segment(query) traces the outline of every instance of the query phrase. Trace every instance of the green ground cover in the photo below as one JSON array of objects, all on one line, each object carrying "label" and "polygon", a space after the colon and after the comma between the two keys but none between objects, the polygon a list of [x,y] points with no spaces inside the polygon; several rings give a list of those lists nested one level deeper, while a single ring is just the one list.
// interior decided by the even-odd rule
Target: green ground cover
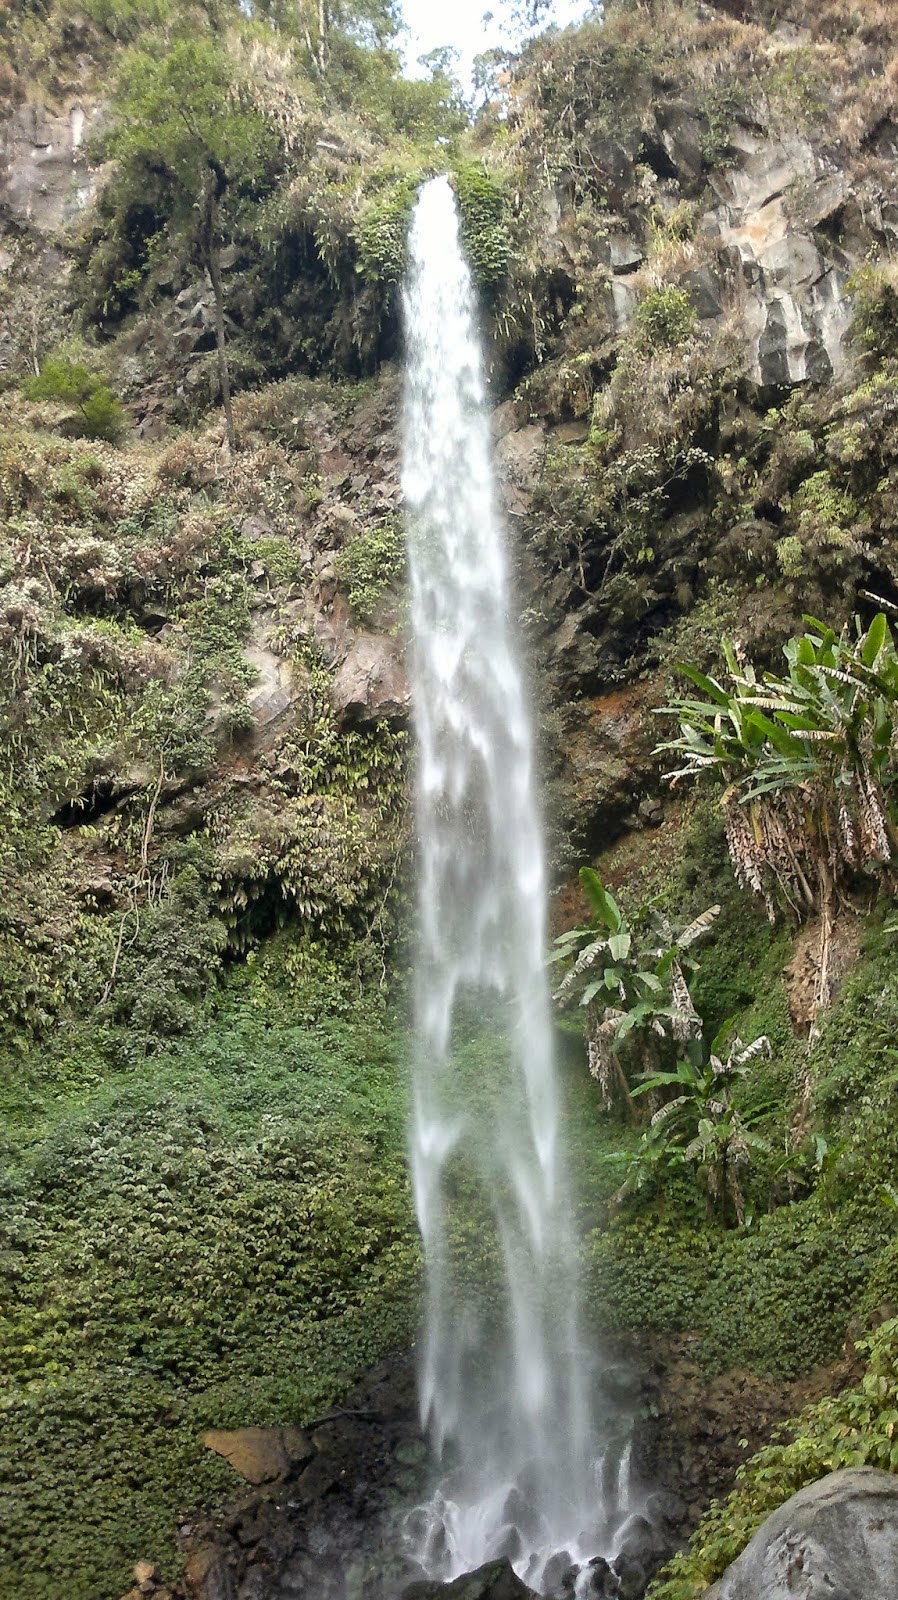
[{"label": "green ground cover", "polygon": [[206,1026],[165,1046],[111,1027],[98,1038],[79,1026],[15,1068],[6,1081],[15,1111],[3,1150],[0,1351],[4,1443],[0,1459],[0,1595],[98,1600],[125,1589],[136,1555],[172,1561],[177,1515],[234,1494],[233,1474],[198,1443],[205,1427],[302,1422],[323,1413],[365,1368],[414,1335],[418,1257],[404,1163],[404,1096],[401,1037],[384,1007],[336,997],[312,982],[291,996],[248,969],[235,970]]}]

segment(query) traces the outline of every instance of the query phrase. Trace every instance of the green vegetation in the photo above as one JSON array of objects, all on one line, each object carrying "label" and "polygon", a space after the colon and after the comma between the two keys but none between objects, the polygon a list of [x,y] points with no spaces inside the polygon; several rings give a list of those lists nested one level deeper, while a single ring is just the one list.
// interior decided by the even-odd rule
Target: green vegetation
[{"label": "green vegetation", "polygon": [[371,622],[379,603],[392,584],[401,578],[405,569],[405,536],[400,518],[389,518],[358,531],[344,548],[339,559],[339,573],[347,587],[347,596],[351,610],[361,622]]},{"label": "green vegetation", "polygon": [[637,336],[643,343],[653,349],[658,347],[675,349],[686,342],[696,322],[696,311],[687,290],[674,285],[649,291],[636,307],[634,319]]},{"label": "green vegetation", "polygon": [[28,399],[36,401],[54,401],[76,409],[64,420],[67,431],[88,438],[118,443],[126,426],[125,414],[120,402],[107,383],[82,363],[71,359],[63,351],[49,354],[42,364],[40,373],[23,383],[23,390]]},{"label": "green vegetation", "polygon": [[225,334],[221,257],[227,198],[236,190],[264,183],[265,170],[275,156],[272,126],[248,99],[249,82],[236,76],[234,60],[217,37],[197,33],[194,25],[178,25],[155,40],[152,47],[133,46],[122,60],[113,100],[114,123],[107,146],[121,166],[121,182],[135,190],[148,170],[161,171],[172,196],[166,225],[170,243],[176,244],[180,234],[198,252],[213,288],[220,387],[231,451],[236,445]]},{"label": "green vegetation", "polygon": [[403,277],[407,256],[407,236],[419,177],[411,174],[400,179],[367,204],[360,214],[355,226],[355,239],[359,250],[355,270],[371,283],[382,286],[388,291],[394,290]]},{"label": "green vegetation", "polygon": [[572,960],[553,997],[564,1006],[576,998],[585,1010],[590,1072],[600,1083],[605,1107],[610,1110],[616,1090],[631,1111],[635,1111],[631,1091],[634,1070],[644,1075],[660,1068],[663,1052],[676,1054],[677,1047],[700,1034],[701,1022],[694,1006],[687,981],[697,967],[690,948],[709,933],[720,907],[712,907],[683,927],[675,928],[655,906],[642,907],[632,919],[627,919],[617,901],[591,869],[583,867],[579,876],[593,911],[592,921],[558,937],[553,960]]},{"label": "green vegetation", "polygon": [[477,282],[487,288],[495,288],[504,278],[508,268],[511,244],[505,218],[506,201],[501,188],[481,163],[467,162],[458,166],[455,173],[455,185],[461,217],[462,240]]},{"label": "green vegetation", "polygon": [[799,1489],[830,1472],[846,1467],[868,1466],[898,1471],[898,1410],[895,1403],[898,1392],[898,1319],[885,1322],[870,1338],[858,1342],[857,1350],[867,1361],[861,1385],[813,1405],[781,1429],[777,1439],[739,1468],[737,1489],[722,1504],[714,1503],[700,1525],[688,1553],[675,1557],[649,1591],[647,1600],[696,1600],[740,1552],[764,1519]]},{"label": "green vegetation", "polygon": [[4,1173],[0,1202],[4,1441],[0,1480],[0,1593],[37,1599],[64,1589],[80,1600],[100,1600],[126,1589],[134,1557],[150,1551],[173,1574],[176,1518],[187,1508],[213,1507],[234,1491],[233,1475],[198,1443],[204,1427],[298,1423],[322,1415],[364,1368],[410,1338],[416,1312],[417,1251],[404,1164],[404,1103],[399,1039],[384,1008],[354,995],[351,978],[321,964],[302,984],[290,978],[297,938],[283,935],[261,959],[234,973],[215,1009],[180,1043],[165,1047],[136,1017],[128,1027],[69,1027],[49,1046],[4,1069]]},{"label": "green vegetation", "polygon": [[673,1090],[673,1098],[665,1098],[654,1114],[628,1172],[627,1186],[638,1189],[648,1175],[683,1165],[695,1170],[720,1218],[725,1222],[731,1213],[740,1227],[747,1221],[743,1176],[755,1152],[769,1152],[769,1142],[751,1130],[745,1116],[734,1103],[734,1091],[739,1079],[748,1076],[750,1063],[763,1052],[770,1053],[770,1041],[763,1035],[746,1047],[729,1026],[705,1048],[702,1039],[689,1040],[674,1072],[652,1072],[635,1088],[633,1097]]},{"label": "green vegetation", "polygon": [[787,674],[764,673],[761,677],[724,642],[730,688],[687,665],[679,667],[705,698],[683,698],[662,709],[679,720],[679,733],[660,747],[683,761],[670,775],[674,783],[687,776],[724,785],[721,801],[730,855],[739,884],[762,896],[772,919],[778,903],[798,917],[819,916],[823,927],[817,1003],[830,999],[829,936],[834,915],[861,874],[872,875],[882,886],[888,884],[896,831],[891,802],[898,709],[898,657],[886,615],[880,611],[866,629],[857,618],[853,638],[808,618],[809,631],[785,644]]},{"label": "green vegetation", "polygon": [[[892,1182],[898,1157],[894,1129],[893,1030],[898,1022],[898,991],[893,970],[893,938],[875,918],[869,927],[859,961],[834,1005],[820,1015],[811,1043],[793,1033],[783,968],[789,946],[740,889],[717,879],[722,908],[692,986],[697,1008],[713,1030],[736,1012],[743,1039],[768,1038],[771,1051],[759,1048],[740,1070],[725,1072],[722,1119],[731,1107],[759,1142],[739,1174],[746,1208],[742,1226],[721,1226],[738,1219],[730,1207],[709,1210],[692,1163],[682,1163],[679,1139],[671,1161],[653,1163],[648,1182],[615,1199],[622,1172],[642,1168],[639,1138],[630,1134],[622,1149],[607,1125],[597,1135],[610,1173],[588,1244],[586,1266],[590,1303],[599,1324],[615,1332],[634,1327],[661,1334],[690,1331],[696,1357],[712,1373],[743,1365],[776,1378],[792,1378],[838,1355],[852,1315],[866,1316],[897,1293],[894,1225],[878,1186]],[[693,839],[703,856],[702,889],[723,865],[724,839],[713,842],[703,828]],[[689,1116],[698,1130],[700,1094],[689,1093]],[[672,1102],[684,1090],[679,1083],[655,1090]],[[683,897],[683,880],[675,878],[670,891]]]},{"label": "green vegetation", "polygon": [[[775,890],[788,910],[819,917],[821,950],[814,979],[810,1051],[778,1015],[736,996],[740,1030],[754,1043],[724,1045],[733,1023],[720,1013],[731,997],[715,995],[714,967],[728,962],[726,915],[691,990],[684,982],[673,1018],[682,1058],[662,1069],[645,1064],[630,1100],[650,1097],[653,1117],[636,1150],[623,1158],[629,1174],[620,1198],[640,1196],[644,1214],[596,1244],[606,1272],[623,1251],[631,1296],[646,1292],[655,1245],[688,1224],[693,1204],[678,1178],[691,1168],[700,1176],[724,1223],[731,1216],[754,1237],[732,1248],[708,1238],[712,1259],[701,1281],[681,1282],[674,1305],[660,1316],[691,1317],[708,1328],[707,1359],[720,1335],[719,1290],[738,1281],[743,1309],[753,1292],[743,1277],[756,1260],[766,1260],[770,1278],[782,1236],[793,1236],[795,1249],[819,1250],[821,1235],[829,1239],[819,1265],[830,1273],[835,1185],[840,1184],[838,1215],[849,1257],[861,1267],[850,1293],[867,1280],[878,1202],[856,1189],[862,1149],[886,1196],[891,1193],[892,1141],[872,1152],[868,1143],[879,1138],[878,1110],[891,1096],[892,1073],[873,1068],[878,1094],[857,1104],[832,1066],[844,1050],[849,1007],[879,981],[876,965],[862,963],[852,991],[833,1011],[830,960],[834,925],[865,869],[875,871],[881,891],[888,892],[893,821],[889,807],[895,700],[895,650],[886,616],[879,612],[868,627],[838,635],[821,625],[785,646],[788,674],[758,676],[725,645],[730,688],[687,665],[679,669],[705,697],[681,699],[665,709],[680,720],[679,735],[662,747],[685,760],[673,777],[699,776],[723,787],[722,810],[730,861],[741,889],[761,892],[771,913]],[[632,942],[619,907],[593,874],[586,878],[597,926],[615,931],[585,947],[564,983],[607,1005],[609,971],[592,979],[586,969],[609,953],[628,957]],[[666,1022],[653,1016],[659,992],[639,993],[630,1015],[663,1039]],[[787,1371],[790,1361],[783,1307],[773,1365]],[[700,1008],[705,1004],[707,1021],[723,1025],[718,1039],[706,1046]],[[575,929],[560,948],[582,948],[586,930]],[[612,1039],[623,1013],[607,1012]],[[655,1326],[659,1309],[644,1307],[642,1314]],[[750,1338],[764,1340],[759,1315]],[[724,904],[735,905],[733,888],[723,893]]]},{"label": "green vegetation", "polygon": [[850,279],[848,286],[854,302],[853,338],[869,360],[888,360],[898,356],[898,336],[895,331],[898,320],[898,290],[893,269],[870,263],[859,269]]},{"label": "green vegetation", "polygon": [[[408,228],[418,185],[444,164],[431,158],[427,164],[393,178],[361,209],[353,231],[358,253],[355,269],[369,285],[378,287],[390,300],[406,269]],[[464,247],[476,282],[485,289],[493,289],[505,276],[510,249],[503,192],[480,163],[464,162],[453,163],[452,177],[458,201]]]},{"label": "green vegetation", "polygon": [[[0,780],[7,822],[0,854],[0,978],[4,1037],[25,1046],[71,1006],[106,1019],[151,1010],[161,1035],[177,1032],[214,979],[225,954],[244,953],[289,917],[299,915],[313,944],[347,952],[376,979],[393,932],[404,836],[404,735],[383,725],[342,728],[332,707],[330,674],[305,634],[299,636],[286,612],[298,569],[287,531],[305,494],[302,464],[273,442],[252,439],[261,419],[296,401],[293,394],[262,398],[237,410],[246,431],[245,476],[196,491],[215,445],[185,438],[134,459],[110,447],[8,428],[0,434],[0,495],[6,520],[0,547],[0,643],[6,663]],[[270,638],[291,684],[291,716],[273,727],[259,755],[252,704],[258,674],[249,646],[254,627],[260,643]],[[220,784],[219,771],[253,751],[265,792]],[[236,528],[255,506],[272,531],[264,541],[246,539]],[[267,589],[265,632],[257,625],[259,578]],[[376,561],[357,573],[360,587],[375,584]]]}]

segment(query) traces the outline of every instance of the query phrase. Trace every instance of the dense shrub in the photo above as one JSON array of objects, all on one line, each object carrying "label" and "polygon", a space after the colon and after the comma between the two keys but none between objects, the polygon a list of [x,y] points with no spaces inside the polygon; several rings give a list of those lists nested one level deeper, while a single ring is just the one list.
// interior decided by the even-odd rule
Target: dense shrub
[{"label": "dense shrub", "polygon": [[882,360],[898,356],[898,286],[894,269],[876,264],[867,264],[853,274],[848,283],[854,306],[852,337],[869,359]]},{"label": "dense shrub", "polygon": [[674,349],[684,344],[693,330],[698,315],[688,291],[674,284],[650,290],[638,303],[634,316],[635,329],[642,343],[648,347]]},{"label": "dense shrub", "polygon": [[395,287],[403,277],[407,256],[407,238],[419,177],[405,176],[391,184],[384,193],[373,198],[361,211],[355,224],[354,231],[358,254],[356,270],[372,283],[389,288]]},{"label": "dense shrub", "polygon": [[66,420],[68,432],[88,438],[117,443],[125,430],[126,418],[120,401],[106,382],[82,363],[71,359],[65,352],[57,351],[46,358],[38,375],[23,382],[25,395],[32,400],[49,400],[74,408]]},{"label": "dense shrub", "polygon": [[400,518],[390,518],[358,531],[349,541],[338,558],[338,571],[347,588],[347,597],[352,610],[361,622],[371,622],[378,603],[391,584],[397,581],[405,569],[406,551],[404,530]]},{"label": "dense shrub", "polygon": [[469,162],[459,166],[453,175],[461,217],[462,240],[476,280],[484,289],[497,285],[504,277],[508,266],[511,246],[508,230],[504,219],[505,201],[502,189],[481,164]]}]

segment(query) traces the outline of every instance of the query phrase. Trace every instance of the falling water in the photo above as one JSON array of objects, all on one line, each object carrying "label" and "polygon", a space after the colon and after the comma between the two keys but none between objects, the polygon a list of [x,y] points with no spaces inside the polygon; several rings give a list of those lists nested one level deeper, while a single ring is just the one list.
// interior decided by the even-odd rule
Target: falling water
[{"label": "falling water", "polygon": [[[410,237],[411,270],[405,300],[408,357],[403,484],[409,521],[420,888],[416,997],[417,1056],[411,1137],[413,1184],[428,1273],[419,1402],[443,1476],[430,1502],[411,1519],[419,1558],[430,1575],[447,1580],[504,1554],[533,1588],[545,1588],[564,1564],[581,1563],[603,1546],[618,1508],[602,1507],[589,1366],[578,1335],[577,1278],[570,1208],[559,1142],[559,1110],[545,967],[545,868],[535,789],[533,736],[512,625],[501,520],[497,508],[471,277],[462,254],[454,195],[445,176],[425,184],[418,197]],[[466,1221],[478,1202],[483,1213],[477,1226]]]}]

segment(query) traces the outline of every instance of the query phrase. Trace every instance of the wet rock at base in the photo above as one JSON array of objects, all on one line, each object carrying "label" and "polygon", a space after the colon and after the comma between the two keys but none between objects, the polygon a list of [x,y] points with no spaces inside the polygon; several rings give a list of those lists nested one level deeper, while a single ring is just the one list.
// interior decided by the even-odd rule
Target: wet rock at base
[{"label": "wet rock at base", "polygon": [[568,1600],[568,1596],[576,1594],[578,1600],[616,1600],[621,1593],[619,1579],[612,1565],[604,1557],[596,1556],[578,1574],[575,1569],[566,1585],[561,1587],[564,1600]]},{"label": "wet rock at base", "polygon": [[898,1590],[898,1477],[865,1466],[837,1471],[801,1490],[766,1520],[737,1560],[705,1595],[705,1600],[810,1600],[894,1600]]},{"label": "wet rock at base", "polygon": [[533,1593],[516,1574],[507,1561],[498,1561],[486,1565],[447,1584],[431,1581],[416,1582],[402,1590],[401,1600],[529,1600]]},{"label": "wet rock at base", "polygon": [[622,1600],[641,1600],[651,1579],[668,1552],[663,1535],[645,1516],[635,1515],[630,1520],[620,1547],[612,1563],[617,1583],[617,1589],[609,1588],[609,1592],[620,1596]]}]

